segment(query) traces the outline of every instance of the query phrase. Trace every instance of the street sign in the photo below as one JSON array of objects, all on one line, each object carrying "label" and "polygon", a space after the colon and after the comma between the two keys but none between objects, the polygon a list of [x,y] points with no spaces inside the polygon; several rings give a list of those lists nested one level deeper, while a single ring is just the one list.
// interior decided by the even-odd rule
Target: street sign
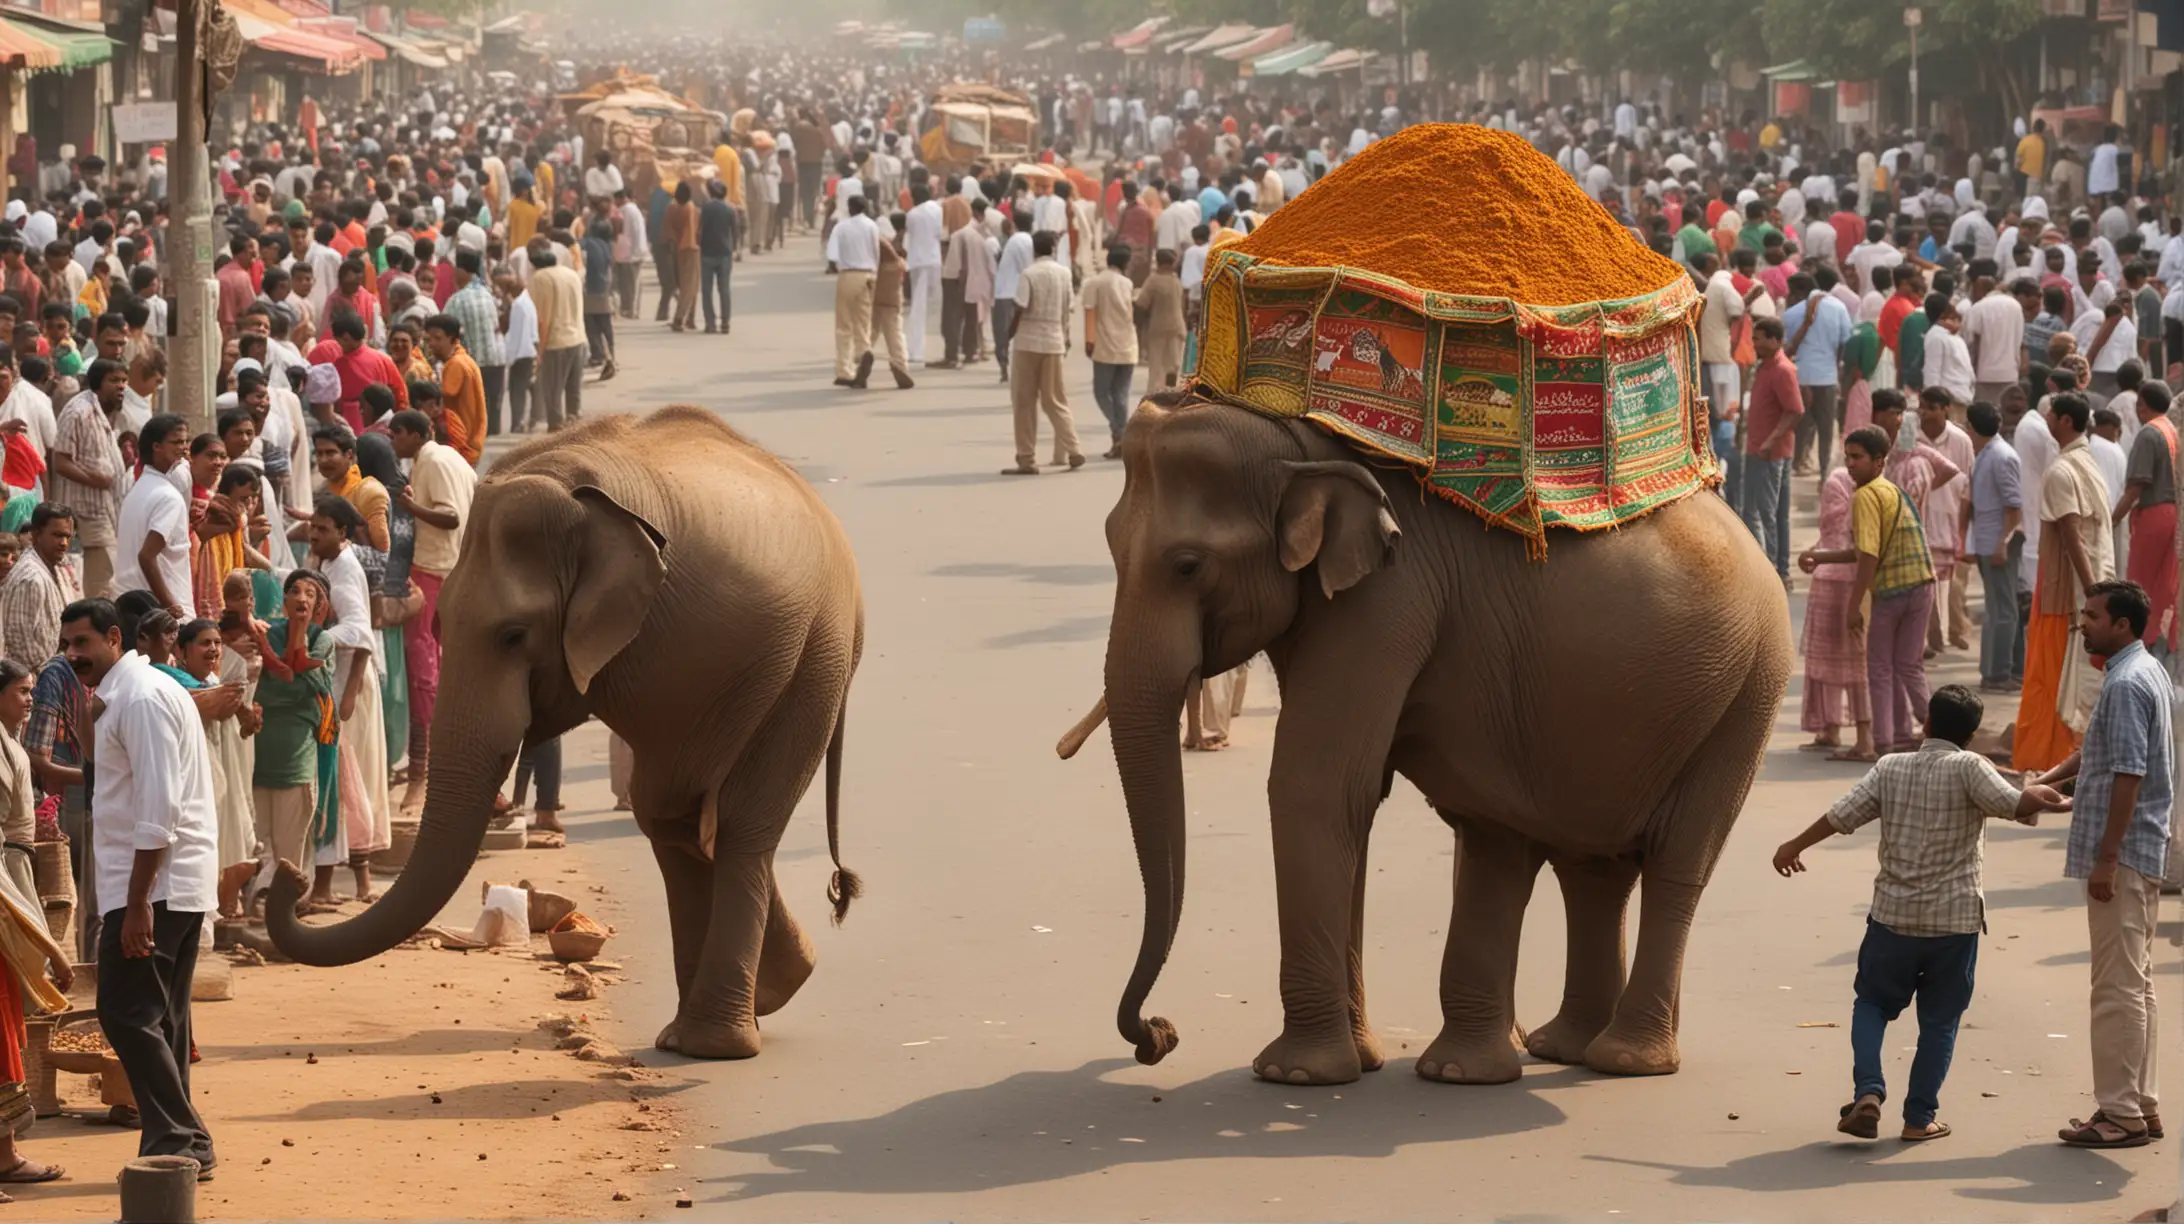
[{"label": "street sign", "polygon": [[1922,25],[1923,14],[1921,9],[1914,7],[1904,9],[1903,21],[1905,26],[1916,29]]},{"label": "street sign", "polygon": [[117,142],[123,144],[140,144],[173,140],[176,136],[177,113],[174,101],[154,102],[114,103],[111,108],[113,129]]}]

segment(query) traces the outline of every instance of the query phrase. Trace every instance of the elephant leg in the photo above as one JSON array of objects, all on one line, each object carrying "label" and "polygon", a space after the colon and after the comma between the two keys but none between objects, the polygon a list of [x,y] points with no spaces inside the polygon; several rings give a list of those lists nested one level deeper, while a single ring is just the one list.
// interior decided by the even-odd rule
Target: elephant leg
[{"label": "elephant leg", "polygon": [[1760,667],[1690,762],[1648,828],[1642,849],[1640,924],[1631,974],[1608,1027],[1585,1048],[1584,1062],[1593,1069],[1614,1074],[1670,1074],[1680,1067],[1677,1032],[1683,959],[1697,903],[1748,792],[1773,723],[1785,679],[1779,671]]},{"label": "elephant leg", "polygon": [[1503,1083],[1521,1076],[1520,1046],[1513,1040],[1515,976],[1523,915],[1544,856],[1541,846],[1520,834],[1488,820],[1466,819],[1462,827],[1462,848],[1455,874],[1455,895],[1442,969],[1441,998],[1444,1020],[1442,1031],[1415,1063],[1420,1077],[1454,1083]]},{"label": "elephant leg", "polygon": [[696,979],[682,1010],[679,1033],[682,1053],[698,1057],[737,1058],[754,1056],[760,1049],[761,968],[770,934],[785,946],[763,1000],[775,1006],[787,1001],[795,962],[802,958],[809,973],[808,947],[778,899],[772,861],[780,836],[824,757],[848,677],[838,660],[829,666],[808,655],[717,791],[711,918]]},{"label": "elephant leg", "polygon": [[1629,896],[1638,876],[1638,863],[1627,858],[1549,854],[1563,896],[1567,937],[1565,984],[1561,1008],[1553,1020],[1531,1032],[1525,1046],[1532,1055],[1546,1061],[1568,1064],[1582,1063],[1587,1045],[1609,1025],[1625,985],[1624,927]]},{"label": "elephant leg", "polygon": [[817,955],[812,943],[788,910],[777,881],[772,891],[761,950],[756,986],[755,1011],[758,1016],[769,1015],[786,1005],[813,972]]},{"label": "elephant leg", "polygon": [[1361,1071],[1372,1072],[1382,1069],[1385,1062],[1383,1051],[1371,1028],[1366,1012],[1363,945],[1364,929],[1365,884],[1368,867],[1367,855],[1361,850],[1357,862],[1353,891],[1349,954],[1350,1023]]},{"label": "elephant leg", "polygon": [[1356,947],[1360,905],[1357,888],[1363,871],[1363,831],[1378,800],[1369,786],[1324,805],[1283,803],[1279,784],[1272,812],[1281,950],[1280,984],[1284,1010],[1283,1033],[1253,1060],[1254,1071],[1265,1080],[1290,1084],[1337,1084],[1355,1081],[1365,1068],[1365,1050],[1359,1040],[1363,1017]]},{"label": "elephant leg", "polygon": [[678,1048],[680,1010],[688,1001],[704,949],[711,911],[714,866],[697,853],[693,844],[668,834],[660,821],[646,818],[651,806],[640,793],[637,809],[640,826],[649,836],[664,886],[678,993],[677,1015],[659,1032],[654,1044],[659,1049],[672,1052]]}]

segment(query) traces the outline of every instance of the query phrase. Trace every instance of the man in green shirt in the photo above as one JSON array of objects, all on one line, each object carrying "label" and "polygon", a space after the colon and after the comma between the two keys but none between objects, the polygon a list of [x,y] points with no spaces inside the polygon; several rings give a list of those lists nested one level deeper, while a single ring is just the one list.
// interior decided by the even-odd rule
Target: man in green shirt
[{"label": "man in green shirt", "polygon": [[1739,234],[1738,246],[1758,251],[1764,249],[1766,236],[1772,234],[1781,237],[1781,231],[1768,220],[1768,206],[1765,201],[1755,199],[1747,204],[1744,210],[1746,221]]},{"label": "man in green shirt", "polygon": [[[1898,377],[1900,386],[1908,392],[1923,389],[1925,382],[1923,374],[1925,338],[1939,312],[1939,307],[1928,306],[1910,311],[1903,320],[1898,333]],[[1946,306],[1946,298],[1941,304]]]},{"label": "man in green shirt", "polygon": [[[1693,220],[1688,220],[1675,235],[1680,260],[1687,266],[1695,269],[1701,256],[1708,254],[1720,255],[1710,234]],[[1703,211],[1695,215],[1703,217]]]},{"label": "man in green shirt", "polygon": [[50,357],[55,373],[68,377],[80,377],[86,365],[73,338],[73,310],[69,304],[50,300],[41,309],[40,328],[50,350]]},{"label": "man in green shirt", "polygon": [[[328,598],[322,580],[312,571],[298,570],[289,575],[283,591],[283,615],[257,636],[264,667],[256,694],[264,719],[256,737],[253,795],[260,837],[272,846],[275,857],[314,876],[318,874],[314,821],[323,805],[319,801],[323,732],[334,725],[332,707],[334,642],[311,622]],[[305,635],[292,650],[291,637],[299,633]],[[323,869],[330,880],[331,864]]]}]

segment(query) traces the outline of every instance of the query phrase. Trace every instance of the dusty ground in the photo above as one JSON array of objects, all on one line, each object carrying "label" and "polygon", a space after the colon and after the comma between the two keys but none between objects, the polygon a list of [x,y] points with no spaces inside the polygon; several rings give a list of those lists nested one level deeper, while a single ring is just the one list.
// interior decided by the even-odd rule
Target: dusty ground
[{"label": "dusty ground", "polygon": [[[672,1212],[677,1164],[690,1149],[674,1104],[674,1079],[575,1058],[537,1025],[548,1015],[586,1015],[603,1023],[616,988],[589,1004],[558,1001],[563,966],[546,958],[543,936],[535,949],[461,953],[414,945],[350,969],[326,970],[283,964],[235,968],[233,1000],[198,1004],[193,1012],[202,1061],[193,1070],[193,1093],[218,1146],[217,1178],[199,1187],[199,1215],[206,1220],[638,1218]],[[88,1077],[61,1075],[65,1116],[38,1120],[23,1150],[69,1170],[66,1182],[12,1188],[14,1218],[112,1220],[117,1213],[114,1173],[136,1153],[137,1133],[108,1125]],[[577,898],[589,910],[596,896],[569,856],[543,850],[486,854],[445,918],[467,930],[479,907],[477,881],[513,882],[522,877]]]},{"label": "dusty ground", "polygon": [[[1857,771],[1799,754],[1794,683],[1756,789],[1702,906],[1685,973],[1681,1074],[1634,1081],[1539,1064],[1510,1086],[1468,1089],[1419,1081],[1410,1060],[1439,1027],[1436,978],[1449,911],[1451,835],[1406,786],[1383,807],[1373,848],[1368,985],[1389,1068],[1343,1089],[1280,1088],[1253,1081],[1247,1061],[1280,1027],[1265,787],[1277,697],[1262,671],[1230,753],[1186,757],[1191,868],[1182,928],[1150,1009],[1178,1023],[1183,1045],[1160,1067],[1136,1066],[1112,1014],[1138,940],[1142,894],[1105,735],[1067,764],[1051,748],[1097,695],[1113,582],[1101,525],[1122,484],[1118,464],[1009,481],[1009,413],[992,364],[920,374],[917,390],[849,393],[831,387],[831,287],[803,239],[796,252],[738,265],[736,330],[728,339],[624,325],[625,375],[587,397],[588,411],[637,410],[684,399],[708,406],[796,463],[844,520],[860,559],[870,629],[849,717],[843,847],[870,890],[839,930],[820,920],[826,865],[817,788],[788,830],[779,872],[820,948],[820,969],[794,1004],[765,1022],[766,1050],[751,1062],[703,1065],[646,1054],[687,1082],[688,1162],[700,1215],[733,1220],[1441,1220],[1455,1217],[1614,1220],[2116,1220],[2175,1198],[2178,1142],[2107,1155],[2058,1148],[2054,1128],[2087,1110],[2086,939],[2078,888],[2060,878],[2061,829],[1997,828],[1987,844],[1990,935],[1942,1111],[1959,1133],[1939,1145],[1838,1144],[1832,1126],[1848,1088],[1847,1026],[1854,956],[1872,881],[1874,838],[1838,839],[1807,856],[1813,872],[1785,882],[1767,868],[1772,849],[1851,785]],[[603,915],[630,933],[615,951],[637,980],[614,996],[617,1040],[640,1048],[674,1008],[656,869],[627,815],[606,812],[604,739],[595,725],[570,738],[572,855],[609,888]],[[1561,978],[1561,905],[1543,879],[1525,933],[1519,1015],[1535,1025],[1553,1013]],[[1088,452],[1105,445],[1082,354],[1071,356],[1067,387]],[[1914,1035],[1908,1019],[1891,1032],[1891,1072],[1900,1088]],[[1811,538],[1811,482],[1800,482],[1799,546]],[[2160,985],[2175,994],[2179,954],[2165,950]],[[1967,658],[1951,654],[1936,676],[1969,678]]]}]

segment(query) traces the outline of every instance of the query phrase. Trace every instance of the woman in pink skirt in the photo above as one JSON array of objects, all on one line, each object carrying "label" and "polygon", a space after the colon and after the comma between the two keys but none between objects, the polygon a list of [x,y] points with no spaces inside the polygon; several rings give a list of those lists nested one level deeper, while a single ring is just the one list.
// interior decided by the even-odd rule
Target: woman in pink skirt
[{"label": "woman in pink skirt", "polygon": [[[1847,469],[1837,468],[1822,482],[1818,543],[1799,558],[1800,569],[1811,575],[1801,648],[1805,662],[1801,727],[1816,736],[1803,750],[1829,752],[1834,759],[1874,760],[1864,641],[1849,634],[1845,625],[1855,578],[1855,564],[1818,564],[1816,552],[1851,549],[1851,513],[1855,484]],[[1840,732],[1845,725],[1855,726],[1855,740],[1846,750]]]}]

